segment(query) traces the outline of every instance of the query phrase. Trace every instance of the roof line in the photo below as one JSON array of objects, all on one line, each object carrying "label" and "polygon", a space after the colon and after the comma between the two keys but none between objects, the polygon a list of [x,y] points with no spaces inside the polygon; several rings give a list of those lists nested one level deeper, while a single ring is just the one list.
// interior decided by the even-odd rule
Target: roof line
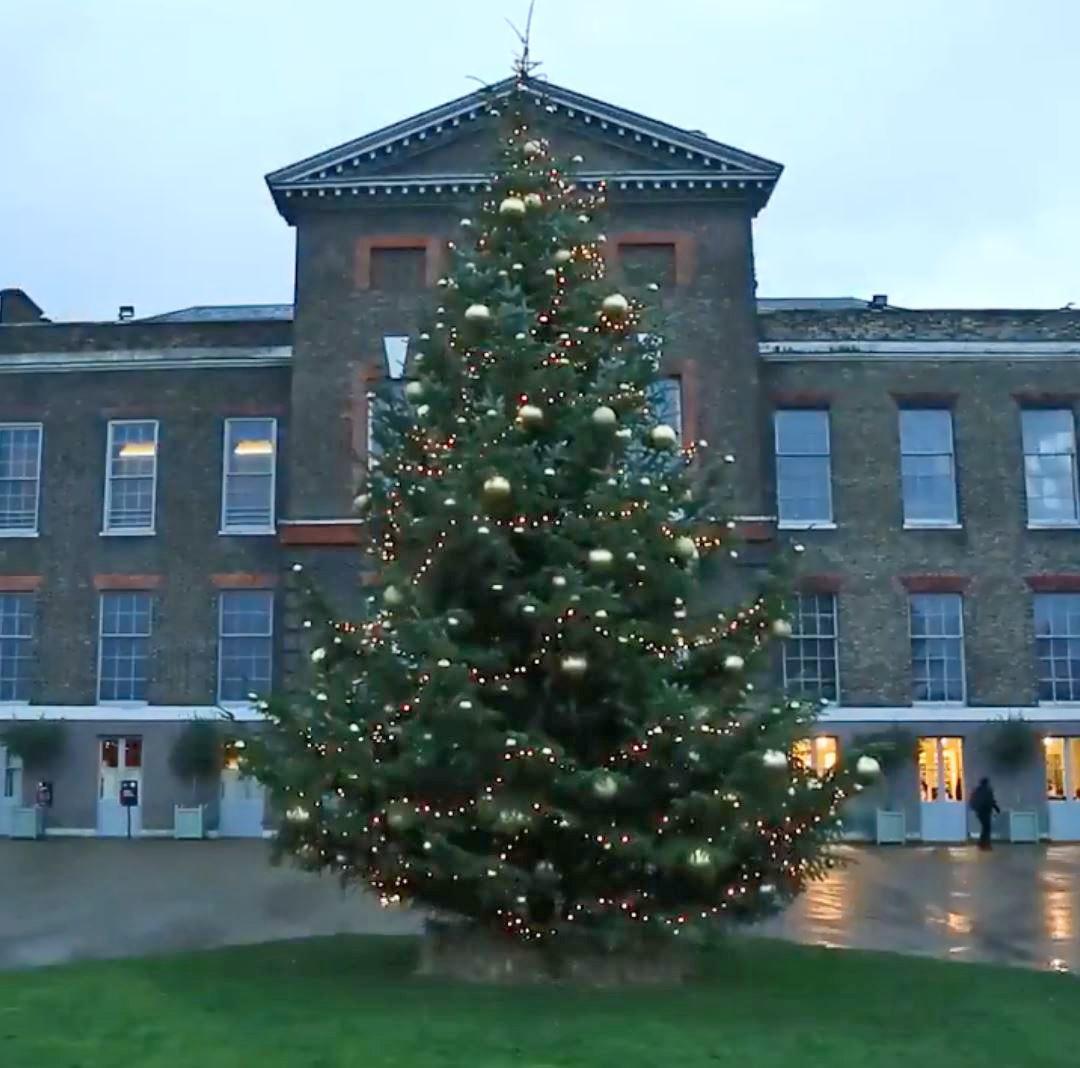
[{"label": "roof line", "polygon": [[[551,83],[531,79],[525,82],[526,91],[539,98],[546,97],[570,110],[578,109],[608,121],[634,128],[685,150],[733,162],[748,168],[757,167],[766,172],[765,178],[776,180],[784,168],[781,164],[686,130]],[[441,121],[452,121],[480,107],[491,97],[500,99],[508,95],[518,83],[513,76],[347,142],[343,143],[271,172],[265,178],[272,190],[283,183],[293,181],[344,156],[374,151]]]}]

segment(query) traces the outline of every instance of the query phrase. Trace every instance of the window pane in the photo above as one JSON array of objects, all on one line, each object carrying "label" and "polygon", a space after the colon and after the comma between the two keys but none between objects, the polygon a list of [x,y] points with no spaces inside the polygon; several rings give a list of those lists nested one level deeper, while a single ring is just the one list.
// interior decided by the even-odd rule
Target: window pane
[{"label": "window pane", "polygon": [[900,411],[901,464],[904,522],[955,522],[957,517],[951,412],[940,409],[915,409]]},{"label": "window pane", "polygon": [[829,457],[782,457],[777,457],[777,485],[779,518],[783,520],[827,522],[831,520],[830,468]]},{"label": "window pane", "polygon": [[776,450],[778,455],[829,455],[828,412],[823,410],[812,410],[789,409],[777,411],[775,415],[775,430]]},{"label": "window pane", "polygon": [[1053,410],[1025,410],[1022,414],[1025,480],[1029,522],[1073,524],[1077,518],[1077,495],[1074,416],[1070,409]]},{"label": "window pane", "polygon": [[41,427],[21,424],[0,425],[0,530],[32,532],[36,530],[39,489]]},{"label": "window pane", "polygon": [[965,696],[964,677],[962,602],[960,594],[913,594],[909,601],[913,700],[962,702]]},{"label": "window pane", "polygon": [[99,685],[99,699],[107,701],[145,701],[147,697],[149,658],[149,640],[151,632],[151,594],[144,592],[109,592],[102,594]]},{"label": "window pane", "polygon": [[276,454],[276,421],[272,419],[229,419],[225,426],[226,449],[224,479],[223,529],[264,529],[272,527],[274,516],[274,477]]},{"label": "window pane", "polygon": [[833,594],[804,594],[796,597],[792,609],[792,636],[783,643],[783,663],[785,688],[791,695],[808,699],[833,701],[837,699],[836,607]]},{"label": "window pane", "polygon": [[1038,681],[1038,699],[1044,701],[1080,701],[1080,594],[1063,593],[1035,594],[1034,603],[1036,662]]},{"label": "window pane", "polygon": [[153,421],[137,422],[113,422],[109,424],[109,446],[105,530],[149,530],[153,528],[157,449],[157,424]]},{"label": "window pane", "polygon": [[29,701],[33,664],[33,643],[34,598],[32,594],[10,593],[0,593],[0,701]]},{"label": "window pane", "polygon": [[406,382],[402,380],[392,380],[381,383],[377,391],[372,391],[367,394],[367,453],[369,461],[382,456],[386,447],[396,445],[398,438],[398,421],[395,416],[403,417],[405,409],[404,392]]},{"label": "window pane", "polygon": [[219,646],[219,701],[244,701],[251,693],[264,694],[271,688],[272,669],[273,597],[272,591],[253,590],[249,591],[228,591],[221,594]]}]

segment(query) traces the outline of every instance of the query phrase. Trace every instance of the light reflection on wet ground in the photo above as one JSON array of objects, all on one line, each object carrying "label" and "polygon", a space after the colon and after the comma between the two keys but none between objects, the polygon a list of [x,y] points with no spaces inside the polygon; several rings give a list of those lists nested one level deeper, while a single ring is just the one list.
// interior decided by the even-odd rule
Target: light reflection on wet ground
[{"label": "light reflection on wet ground", "polygon": [[756,928],[761,933],[813,944],[898,951],[958,960],[987,961],[1080,974],[1080,846],[1004,846],[987,855],[969,847],[844,848],[845,863],[824,881],[815,884],[785,913]]}]

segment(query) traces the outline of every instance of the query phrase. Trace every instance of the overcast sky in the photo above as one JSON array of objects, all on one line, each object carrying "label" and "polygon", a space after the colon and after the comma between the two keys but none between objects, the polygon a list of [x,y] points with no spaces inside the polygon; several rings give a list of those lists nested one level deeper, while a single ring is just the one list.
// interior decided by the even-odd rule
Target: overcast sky
[{"label": "overcast sky", "polygon": [[[532,46],[550,80],[784,163],[787,168],[755,231],[761,296],[887,295],[900,305],[1058,307],[1080,299],[1080,0],[538,0]],[[108,319],[126,302],[141,316],[198,303],[283,302],[292,298],[293,233],[278,216],[262,181],[266,172],[459,95],[506,74],[516,44],[503,19],[523,17],[526,0],[0,0],[0,286],[22,286],[55,319]]]}]

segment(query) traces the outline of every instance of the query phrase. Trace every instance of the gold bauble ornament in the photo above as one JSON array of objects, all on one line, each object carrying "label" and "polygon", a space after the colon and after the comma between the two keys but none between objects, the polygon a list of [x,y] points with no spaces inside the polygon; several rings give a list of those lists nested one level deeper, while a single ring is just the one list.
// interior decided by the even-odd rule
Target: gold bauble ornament
[{"label": "gold bauble ornament", "polygon": [[584,655],[576,654],[569,654],[562,657],[560,664],[560,668],[565,675],[575,678],[579,678],[583,676],[588,668],[588,660]]},{"label": "gold bauble ornament", "polygon": [[489,322],[491,317],[490,309],[486,305],[477,303],[469,306],[464,313],[466,321],[475,324],[481,324]]},{"label": "gold bauble ornament", "polygon": [[783,638],[787,638],[791,636],[793,632],[791,623],[785,619],[775,619],[771,626],[772,631],[775,636]]},{"label": "gold bauble ornament", "polygon": [[553,258],[555,263],[561,265],[568,263],[572,257],[571,251],[566,249],[561,249],[556,251]]},{"label": "gold bauble ornament", "polygon": [[676,538],[673,547],[676,556],[685,561],[696,559],[699,554],[696,544],[692,538],[684,535]]},{"label": "gold bauble ornament", "polygon": [[404,601],[404,596],[395,586],[391,585],[386,587],[383,593],[383,600],[386,605],[390,607],[396,607],[401,605]]},{"label": "gold bauble ornament", "polygon": [[523,427],[531,429],[537,427],[543,423],[544,417],[544,413],[542,409],[535,405],[528,404],[520,406],[516,416],[516,421]]},{"label": "gold bauble ornament", "polygon": [[602,303],[602,310],[604,314],[612,318],[621,318],[626,315],[629,310],[630,304],[626,297],[619,293],[614,293],[605,298]]},{"label": "gold bauble ornament", "polygon": [[423,397],[425,392],[424,385],[418,381],[409,381],[404,390],[406,399],[410,401],[416,401]]},{"label": "gold bauble ornament", "polygon": [[534,140],[529,140],[523,144],[523,152],[526,157],[532,158],[543,153],[543,147],[541,142]]},{"label": "gold bauble ornament", "polygon": [[521,198],[511,196],[504,199],[499,206],[499,212],[500,216],[510,219],[519,219],[523,217],[525,213],[525,203]]},{"label": "gold bauble ornament", "polygon": [[603,548],[589,550],[588,557],[588,561],[591,566],[598,569],[605,569],[610,567],[613,562],[613,555],[611,551]]},{"label": "gold bauble ornament", "polygon": [[678,437],[674,429],[670,426],[666,424],[659,424],[651,429],[649,437],[650,442],[654,447],[661,448],[670,448],[677,445]]},{"label": "gold bauble ornament", "polygon": [[371,499],[369,494],[365,493],[361,493],[354,497],[353,504],[353,508],[354,512],[363,512],[368,508]]},{"label": "gold bauble ornament", "polygon": [[509,496],[511,489],[511,485],[508,479],[500,475],[488,477],[483,484],[483,492],[486,497],[492,500],[504,500]]},{"label": "gold bauble ornament", "polygon": [[534,210],[541,207],[543,203],[542,197],[538,194],[534,192],[526,195],[524,201],[526,208]]},{"label": "gold bauble ornament", "polygon": [[606,428],[610,428],[616,425],[617,421],[617,413],[609,406],[603,405],[595,409],[592,414],[592,422],[599,427]]}]

